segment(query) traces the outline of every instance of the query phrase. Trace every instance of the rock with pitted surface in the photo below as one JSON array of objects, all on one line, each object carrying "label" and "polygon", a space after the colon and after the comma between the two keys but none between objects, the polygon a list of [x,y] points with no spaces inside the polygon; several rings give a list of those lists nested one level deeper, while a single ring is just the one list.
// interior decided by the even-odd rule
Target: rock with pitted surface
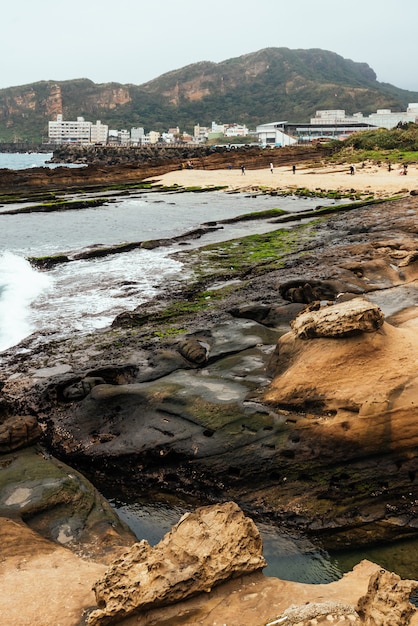
[{"label": "rock with pitted surface", "polygon": [[361,598],[358,603],[357,610],[361,618],[361,624],[368,626],[408,626],[411,622],[411,618],[416,612],[416,608],[411,604],[410,599],[411,594],[418,589],[418,582],[410,580],[402,580],[397,574],[384,570],[380,570],[371,576],[369,583],[367,594]]},{"label": "rock with pitted surface", "polygon": [[384,316],[379,307],[361,298],[357,298],[334,305],[323,307],[315,311],[310,310],[305,312],[302,311],[291,323],[291,327],[298,337],[304,339],[309,339],[323,337],[346,337],[362,333],[376,332],[383,324],[384,320]]},{"label": "rock with pitted surface", "polygon": [[88,622],[89,626],[100,626],[113,623],[138,611],[170,604],[204,591],[208,592],[220,582],[259,570],[266,566],[262,553],[262,541],[254,522],[244,514],[234,502],[198,508],[194,513],[186,514],[153,549],[145,540],[135,544],[126,555],[118,559],[94,587],[99,608],[90,615]]}]

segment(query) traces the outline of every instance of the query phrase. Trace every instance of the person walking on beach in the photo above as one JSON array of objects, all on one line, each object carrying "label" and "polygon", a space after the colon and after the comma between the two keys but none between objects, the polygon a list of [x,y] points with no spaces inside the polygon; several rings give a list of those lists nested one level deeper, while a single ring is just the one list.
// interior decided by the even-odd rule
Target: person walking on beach
[{"label": "person walking on beach", "polygon": [[241,167],[242,175],[245,175],[245,167],[243,164]]},{"label": "person walking on beach", "polygon": [[274,163],[270,162],[270,170],[272,174],[273,172],[273,164]]},{"label": "person walking on beach", "polygon": [[293,164],[292,169],[293,174],[295,174],[296,170],[296,166],[294,165]]},{"label": "person walking on beach", "polygon": [[355,167],[352,165],[350,165],[349,172],[350,170],[350,175],[354,175],[355,171]]}]

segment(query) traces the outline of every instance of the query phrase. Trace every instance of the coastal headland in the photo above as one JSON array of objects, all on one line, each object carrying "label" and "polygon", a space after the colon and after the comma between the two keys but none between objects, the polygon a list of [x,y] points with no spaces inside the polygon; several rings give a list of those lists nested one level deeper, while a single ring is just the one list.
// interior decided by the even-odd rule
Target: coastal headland
[{"label": "coastal headland", "polygon": [[[318,211],[300,217],[270,214],[260,219],[277,220],[278,231],[253,236],[177,253],[185,268],[185,282],[167,286],[159,297],[117,317],[111,327],[90,335],[40,343],[33,337],[2,354],[0,385],[1,446],[0,505],[3,544],[0,574],[8,594],[0,602],[5,625],[35,623],[30,598],[42,598],[46,613],[42,623],[75,626],[97,618],[97,623],[156,624],[237,623],[254,626],[270,623],[313,623],[368,624],[378,605],[383,617],[377,623],[403,626],[418,623],[408,598],[415,586],[378,578],[380,566],[364,562],[340,581],[324,586],[291,584],[240,570],[230,582],[219,582],[213,591],[165,607],[141,599],[133,618],[120,605],[114,614],[100,612],[118,594],[105,586],[127,564],[126,558],[105,575],[106,569],[134,540],[84,478],[99,486],[104,480],[121,490],[176,494],[213,507],[233,501],[256,522],[267,519],[289,531],[306,534],[328,549],[343,549],[415,537],[418,532],[417,382],[418,326],[418,200],[414,192],[418,185],[413,164],[405,177],[370,162],[351,175],[347,164],[328,164],[320,157],[295,161],[294,151],[269,171],[275,150],[245,160],[245,174],[240,168],[244,153],[214,165],[180,169],[176,163],[149,166],[94,166],[50,174],[44,171],[0,172],[2,194],[15,193],[19,175],[23,193],[68,187],[139,183],[187,192],[224,187],[225,192],[288,194],[301,189],[318,196]],[[321,213],[320,196],[331,192],[351,202]],[[284,613],[293,605],[308,605],[311,613]],[[198,557],[187,555],[175,571],[186,569]],[[91,584],[107,597],[96,604]],[[398,594],[393,602],[382,601],[389,588]],[[388,605],[399,607],[398,613],[383,616]],[[291,217],[292,228],[283,227]]]}]

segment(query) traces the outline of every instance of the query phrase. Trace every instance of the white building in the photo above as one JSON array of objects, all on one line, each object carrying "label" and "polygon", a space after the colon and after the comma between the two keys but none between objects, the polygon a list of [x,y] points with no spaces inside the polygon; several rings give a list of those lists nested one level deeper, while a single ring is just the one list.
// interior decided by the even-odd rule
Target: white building
[{"label": "white building", "polygon": [[91,122],[86,122],[83,117],[77,117],[76,121],[63,120],[63,114],[57,114],[57,121],[49,121],[48,126],[48,134],[49,142],[59,144],[66,143],[90,144],[90,134]]},{"label": "white building", "polygon": [[391,129],[395,127],[400,123],[418,122],[418,103],[410,103],[406,112],[392,112],[391,109],[380,109],[368,116],[364,116],[361,112],[350,115],[346,115],[345,110],[320,110],[316,111],[315,117],[311,118],[310,122],[312,125],[337,124],[351,124],[366,123],[376,127]]},{"label": "white building", "polygon": [[169,132],[163,132],[160,136],[160,140],[163,142],[167,144],[175,144],[177,140],[176,135],[175,135],[171,132],[167,131]]},{"label": "white building", "polygon": [[311,118],[310,123],[313,125],[334,124],[341,123],[345,123],[347,120],[347,118],[345,110],[317,110],[314,118]]},{"label": "white building", "polygon": [[247,136],[249,133],[248,128],[244,125],[232,124],[227,126],[224,133],[226,137],[230,137]]},{"label": "white building", "polygon": [[48,136],[49,142],[58,144],[65,143],[87,144],[94,143],[106,143],[108,134],[108,126],[103,124],[98,120],[94,126],[91,122],[85,121],[84,117],[77,117],[77,121],[68,120],[64,120],[62,114],[58,114],[56,121],[49,121],[48,126]]},{"label": "white building", "polygon": [[408,107],[406,112],[393,112],[389,109],[381,109],[374,113],[368,116],[367,120],[373,125],[389,129],[396,127],[400,123],[406,123],[411,122],[416,123],[418,120],[418,103],[409,103]]},{"label": "white building", "polygon": [[213,121],[211,125],[211,128],[210,133],[214,133],[219,134],[219,133],[223,135],[225,131],[225,125],[223,124],[217,124],[217,123]]},{"label": "white building", "polygon": [[145,132],[143,127],[132,127],[131,130],[130,134],[131,138],[131,144],[134,145],[142,145],[144,142]]},{"label": "white building", "polygon": [[274,123],[269,123],[260,125],[256,127],[256,134],[258,137],[259,142],[262,146],[281,147],[293,145],[297,143],[297,139],[286,133],[284,129],[287,122],[276,122]]},{"label": "white building", "polygon": [[156,131],[151,131],[147,134],[148,140],[148,141],[150,144],[154,144],[158,143],[160,137],[160,133]]},{"label": "white building", "polygon": [[202,127],[198,124],[194,126],[193,136],[195,141],[195,142],[199,143],[204,142],[208,139],[209,129],[206,127]]},{"label": "white building", "polygon": [[90,142],[96,144],[100,144],[104,145],[107,143],[108,135],[108,125],[102,124],[99,119],[95,124],[91,124],[90,133]]},{"label": "white building", "polygon": [[122,145],[126,146],[130,144],[131,138],[130,133],[127,129],[123,129],[119,131],[118,132],[118,141],[120,145]]}]

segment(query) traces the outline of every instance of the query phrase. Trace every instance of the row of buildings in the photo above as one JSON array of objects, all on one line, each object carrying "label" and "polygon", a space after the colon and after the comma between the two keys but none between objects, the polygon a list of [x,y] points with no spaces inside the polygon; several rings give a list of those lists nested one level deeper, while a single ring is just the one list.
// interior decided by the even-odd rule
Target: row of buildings
[{"label": "row of buildings", "polygon": [[235,137],[251,137],[250,141],[265,146],[277,147],[330,139],[345,140],[351,133],[374,128],[392,129],[400,123],[418,122],[418,103],[410,103],[405,112],[393,112],[389,109],[381,109],[367,116],[360,113],[349,115],[343,110],[318,110],[310,122],[297,124],[284,121],[268,123],[257,126],[252,132],[245,125],[235,124],[219,124],[212,122],[211,128],[195,125],[193,135],[181,131],[178,127],[169,129],[163,133],[150,130],[147,134],[142,127],[134,127],[130,130],[113,130],[98,120],[95,125],[81,117],[74,121],[64,120],[62,115],[57,115],[57,119],[48,123],[48,142],[54,144],[72,143],[85,145],[92,144],[132,146],[142,146],[152,144],[173,144],[184,143],[199,144],[225,137],[230,139],[232,144]]},{"label": "row of buildings", "polygon": [[203,143],[213,138],[222,137],[234,138],[240,136],[247,136],[251,133],[246,126],[235,124],[217,124],[213,122],[210,128],[196,125],[192,136],[185,132],[181,133],[179,128],[169,128],[167,132],[161,133],[152,130],[146,133],[143,127],[134,127],[129,130],[113,130],[99,120],[94,124],[79,116],[75,121],[63,119],[63,114],[58,114],[56,120],[48,122],[48,142],[54,144],[72,143],[85,145],[92,144],[134,146],[138,146],[161,143],[167,144],[188,143]]}]

